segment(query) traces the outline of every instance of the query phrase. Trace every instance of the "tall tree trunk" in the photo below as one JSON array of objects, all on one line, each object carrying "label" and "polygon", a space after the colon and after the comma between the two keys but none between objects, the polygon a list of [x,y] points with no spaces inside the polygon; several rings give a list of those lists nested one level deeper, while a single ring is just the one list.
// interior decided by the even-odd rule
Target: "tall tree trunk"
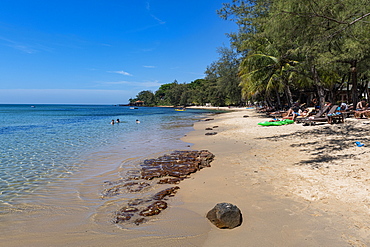
[{"label": "tall tree trunk", "polygon": [[347,89],[346,94],[347,92],[347,102],[345,102],[349,104],[350,100],[350,92],[349,85],[350,85],[349,81],[351,77],[350,72],[348,75]]},{"label": "tall tree trunk", "polygon": [[319,99],[319,102],[320,108],[324,108],[323,107],[325,103],[325,90],[323,86],[321,85],[319,77],[316,69],[314,65],[311,68],[311,74],[312,72],[314,82],[316,86]]},{"label": "tall tree trunk", "polygon": [[316,86],[319,99],[319,104],[322,109],[325,104],[325,91],[323,86],[319,85]]},{"label": "tall tree trunk", "polygon": [[332,89],[328,91],[327,95],[326,99],[327,97],[327,101],[332,102],[334,104],[335,103],[334,100],[334,95],[333,97],[334,93],[334,89],[332,87]]},{"label": "tall tree trunk", "polygon": [[273,101],[271,97],[272,96],[267,96],[267,99],[266,97],[269,106],[272,107],[274,107]]},{"label": "tall tree trunk", "polygon": [[352,96],[353,106],[356,107],[358,101],[357,78],[357,60],[353,60],[351,63],[351,67],[350,71],[351,71],[352,92]]},{"label": "tall tree trunk", "polygon": [[285,84],[285,91],[289,107],[291,107],[293,104],[293,99],[291,91],[289,85]]},{"label": "tall tree trunk", "polygon": [[333,92],[333,96],[334,100],[338,101],[342,101],[341,97],[340,99],[339,96],[339,91],[340,93],[343,89],[343,85],[344,87],[346,79],[346,75],[345,73],[342,77],[340,85],[336,88],[334,88]]},{"label": "tall tree trunk", "polygon": [[281,105],[280,96],[278,91],[276,88],[275,93],[276,91],[276,96],[278,108],[280,110],[282,108]]}]

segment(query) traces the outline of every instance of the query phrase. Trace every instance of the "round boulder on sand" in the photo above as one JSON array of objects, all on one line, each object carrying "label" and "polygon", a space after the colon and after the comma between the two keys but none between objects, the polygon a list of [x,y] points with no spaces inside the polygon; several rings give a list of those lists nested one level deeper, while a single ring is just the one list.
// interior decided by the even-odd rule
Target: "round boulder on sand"
[{"label": "round boulder on sand", "polygon": [[231,229],[241,225],[242,221],[242,215],[240,209],[236,206],[232,204],[228,203],[217,203],[214,208],[209,211],[206,216],[211,222],[219,228],[226,229]]}]

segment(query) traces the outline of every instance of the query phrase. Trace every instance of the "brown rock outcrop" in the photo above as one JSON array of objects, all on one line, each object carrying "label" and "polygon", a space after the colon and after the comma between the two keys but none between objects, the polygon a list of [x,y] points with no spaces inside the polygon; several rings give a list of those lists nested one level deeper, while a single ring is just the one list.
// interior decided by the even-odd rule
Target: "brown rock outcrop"
[{"label": "brown rock outcrop", "polygon": [[138,225],[147,221],[147,217],[157,215],[163,210],[167,208],[168,204],[165,200],[175,195],[180,188],[177,186],[164,189],[149,196],[144,196],[143,192],[153,188],[157,184],[177,184],[188,177],[192,173],[194,173],[205,167],[209,167],[214,158],[213,154],[206,150],[199,151],[175,151],[168,155],[164,155],[155,159],[149,159],[145,160],[139,165],[140,171],[131,171],[127,172],[128,176],[125,178],[115,182],[106,182],[107,187],[102,193],[102,199],[105,199],[127,193],[137,193],[137,198],[130,200],[120,209],[115,214],[113,223],[133,223]]}]

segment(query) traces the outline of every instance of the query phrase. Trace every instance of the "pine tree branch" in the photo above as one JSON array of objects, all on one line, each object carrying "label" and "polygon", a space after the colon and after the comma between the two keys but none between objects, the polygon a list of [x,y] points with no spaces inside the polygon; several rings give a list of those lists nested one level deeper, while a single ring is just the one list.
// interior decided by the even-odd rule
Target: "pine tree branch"
[{"label": "pine tree branch", "polygon": [[368,13],[356,19],[348,24],[349,25],[351,25],[363,19],[363,18],[367,18],[365,17],[370,16],[370,13]]},{"label": "pine tree branch", "polygon": [[319,17],[330,20],[339,24],[349,24],[346,22],[340,21],[330,17],[322,15],[315,13],[309,13],[305,14],[292,12],[284,11],[282,11],[282,13],[286,13],[288,14],[300,16],[305,17]]},{"label": "pine tree branch", "polygon": [[305,14],[292,12],[284,11],[282,11],[282,13],[286,13],[288,14],[301,16],[306,17],[318,17],[330,20],[339,24],[353,25],[355,23],[367,17],[368,16],[370,16],[370,13],[366,13],[366,14],[356,19],[351,22],[350,23],[338,20],[328,16],[323,15],[316,13],[309,13]]},{"label": "pine tree branch", "polygon": [[[352,25],[360,21],[369,16],[370,16],[370,12],[363,15],[350,22],[346,22],[338,20],[328,16],[323,15],[316,13],[309,13],[305,14],[293,12],[283,11],[281,12],[283,13],[300,16],[305,17],[318,17],[326,19],[339,24],[346,25],[346,26],[341,29],[340,29],[328,36],[328,38],[331,38],[342,32]],[[364,22],[367,23],[369,22]]]},{"label": "pine tree branch", "polygon": [[329,36],[327,37],[331,38],[342,32],[349,27],[355,23],[367,17],[368,16],[370,16],[370,13],[368,13],[356,19],[349,23],[348,24],[348,25],[341,29],[335,32]]}]

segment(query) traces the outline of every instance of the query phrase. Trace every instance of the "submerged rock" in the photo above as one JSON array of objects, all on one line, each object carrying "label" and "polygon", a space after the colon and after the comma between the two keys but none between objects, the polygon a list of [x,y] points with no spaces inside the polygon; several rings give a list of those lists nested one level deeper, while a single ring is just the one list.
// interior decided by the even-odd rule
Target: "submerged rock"
[{"label": "submerged rock", "polygon": [[146,208],[139,213],[142,216],[151,216],[159,214],[161,211],[167,208],[167,203],[159,200],[160,201],[156,201],[151,204]]},{"label": "submerged rock", "polygon": [[236,206],[232,204],[228,203],[217,203],[214,208],[209,211],[206,216],[211,222],[219,228],[226,229],[231,229],[241,225],[242,221],[242,215],[240,209]]},{"label": "submerged rock", "polygon": [[134,223],[134,224],[139,225],[147,221],[145,218],[139,218],[135,220]]},{"label": "submerged rock", "polygon": [[120,210],[116,212],[116,216],[115,223],[120,223],[131,219],[132,216],[134,216],[134,213],[140,210],[134,207],[130,207],[128,206],[120,209]]},{"label": "submerged rock", "polygon": [[176,187],[172,187],[161,191],[155,194],[152,198],[155,200],[163,200],[166,196],[170,197],[175,195],[173,194],[176,194],[177,190],[180,189],[177,185]]},{"label": "submerged rock", "polygon": [[121,189],[125,189],[127,193],[128,192],[139,192],[143,190],[145,188],[150,186],[150,184],[149,183],[141,182],[129,182],[127,183],[114,185],[113,187],[107,189],[102,192],[102,197],[110,197],[123,193]]},{"label": "submerged rock", "polygon": [[185,179],[185,177],[178,177],[174,178],[168,178],[162,179],[157,183],[160,184],[177,184],[181,182],[181,181]]}]

